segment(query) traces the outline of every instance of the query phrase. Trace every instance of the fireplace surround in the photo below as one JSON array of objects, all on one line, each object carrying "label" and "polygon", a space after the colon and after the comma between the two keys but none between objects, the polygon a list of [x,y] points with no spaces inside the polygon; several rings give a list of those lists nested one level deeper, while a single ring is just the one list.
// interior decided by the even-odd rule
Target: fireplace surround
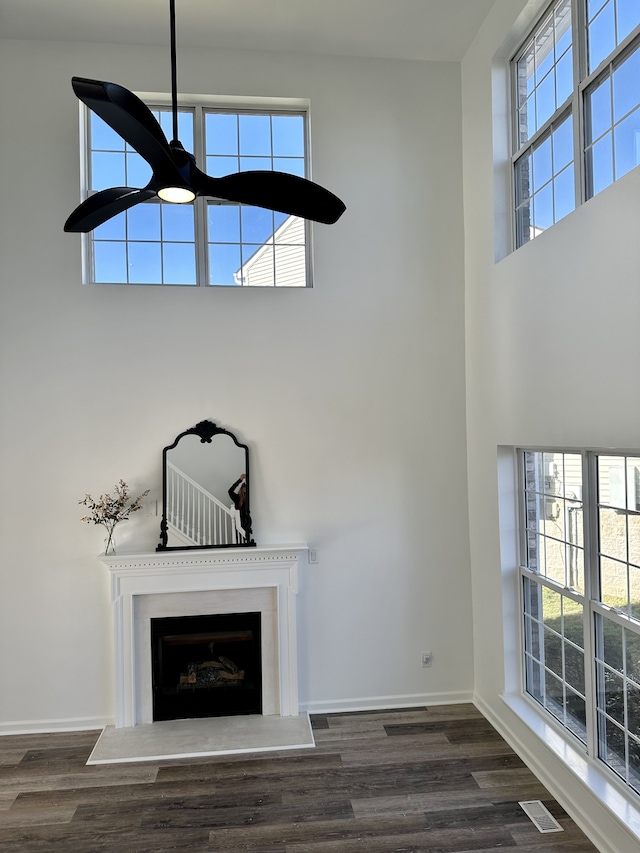
[{"label": "fireplace surround", "polygon": [[262,715],[297,716],[298,712],[297,656],[296,643],[296,603],[299,557],[307,550],[305,545],[272,546],[247,549],[216,549],[102,556],[101,560],[110,572],[113,616],[115,672],[115,726],[121,728],[153,722],[152,661],[151,620],[219,614],[256,613],[260,615]]}]

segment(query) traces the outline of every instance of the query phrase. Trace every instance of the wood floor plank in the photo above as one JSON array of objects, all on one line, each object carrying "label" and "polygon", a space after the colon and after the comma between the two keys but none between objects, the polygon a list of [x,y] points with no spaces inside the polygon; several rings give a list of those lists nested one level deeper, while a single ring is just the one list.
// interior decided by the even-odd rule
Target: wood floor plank
[{"label": "wood floor plank", "polygon": [[103,787],[109,785],[131,784],[137,782],[146,783],[156,780],[157,766],[143,765],[106,765],[102,767],[71,767],[53,772],[41,773],[34,767],[25,770],[20,765],[11,772],[5,768],[0,768],[0,794],[6,793],[36,790],[61,790],[71,788]]},{"label": "wood floor plank", "polygon": [[505,803],[517,803],[524,799],[544,799],[549,794],[541,784],[536,787],[524,786],[509,789],[507,794],[500,798],[494,796],[494,790],[472,790],[459,792],[443,791],[434,791],[396,795],[387,797],[374,797],[352,800],[352,808],[357,819],[376,815],[381,816],[399,814],[405,815],[456,810],[477,806],[494,805],[499,806]]},{"label": "wood floor plank", "polygon": [[61,823],[69,823],[73,817],[77,807],[72,804],[64,806],[53,805],[35,810],[31,808],[21,808],[15,804],[8,810],[0,811],[0,828],[40,825],[47,825]]},{"label": "wood floor plank", "polygon": [[488,788],[509,787],[517,783],[532,784],[535,780],[533,774],[526,768],[492,770],[474,771],[473,776],[480,788]]}]

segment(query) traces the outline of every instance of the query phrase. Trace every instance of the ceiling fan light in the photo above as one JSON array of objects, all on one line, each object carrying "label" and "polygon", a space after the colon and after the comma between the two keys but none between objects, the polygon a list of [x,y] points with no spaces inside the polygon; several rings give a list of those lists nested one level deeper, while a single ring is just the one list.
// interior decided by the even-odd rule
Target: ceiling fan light
[{"label": "ceiling fan light", "polygon": [[195,198],[195,193],[191,190],[184,187],[170,186],[158,190],[157,194],[163,201],[180,204],[192,202]]}]

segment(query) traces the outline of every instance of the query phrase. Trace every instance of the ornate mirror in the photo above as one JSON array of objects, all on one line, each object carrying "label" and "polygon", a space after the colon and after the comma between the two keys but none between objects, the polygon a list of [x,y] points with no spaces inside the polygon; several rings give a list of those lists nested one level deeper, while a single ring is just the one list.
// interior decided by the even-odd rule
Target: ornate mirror
[{"label": "ornate mirror", "polygon": [[212,422],[205,420],[179,434],[172,444],[163,449],[163,512],[158,551],[180,549],[255,546],[251,532],[249,462],[248,447],[238,441],[235,435]]}]

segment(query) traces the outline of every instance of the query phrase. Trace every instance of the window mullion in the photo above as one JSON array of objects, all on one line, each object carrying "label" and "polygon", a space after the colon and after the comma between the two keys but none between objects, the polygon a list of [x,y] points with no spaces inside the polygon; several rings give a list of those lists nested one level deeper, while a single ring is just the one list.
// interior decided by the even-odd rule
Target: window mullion
[{"label": "window mullion", "polygon": [[598,535],[598,522],[597,455],[592,452],[586,452],[583,458],[583,496],[586,512],[584,513],[585,575],[584,641],[585,645],[585,694],[587,698],[586,718],[587,730],[587,753],[596,759],[598,755],[597,742],[597,680],[595,663],[597,644],[602,642],[602,638],[596,634],[594,613],[592,603],[599,586]]},{"label": "window mullion", "polygon": [[585,146],[584,99],[581,87],[581,81],[585,79],[587,68],[587,41],[586,8],[584,0],[572,0],[572,12],[574,27],[572,34],[574,83],[572,100],[573,106],[574,176],[575,196],[576,206],[581,205],[586,199],[585,158],[584,154]]},{"label": "window mullion", "polygon": [[[205,198],[201,196],[194,200],[194,222],[196,261],[196,282],[198,286],[203,287],[207,286],[209,280],[208,273],[208,260],[207,203]],[[206,170],[204,143],[204,111],[202,105],[197,105],[194,110],[194,155],[198,166],[204,173]]]}]

